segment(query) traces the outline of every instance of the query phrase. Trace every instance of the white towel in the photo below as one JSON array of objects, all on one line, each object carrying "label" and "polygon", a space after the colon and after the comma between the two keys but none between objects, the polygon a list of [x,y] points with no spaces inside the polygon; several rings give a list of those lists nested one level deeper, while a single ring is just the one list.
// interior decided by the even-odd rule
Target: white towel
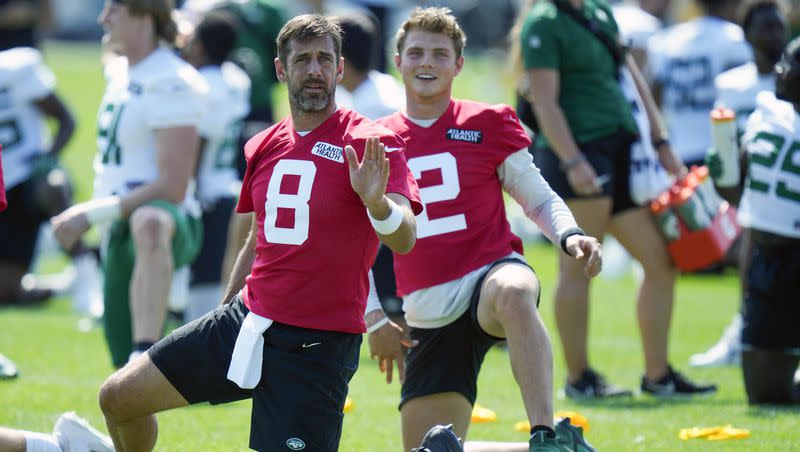
[{"label": "white towel", "polygon": [[244,389],[252,389],[260,382],[262,368],[264,340],[263,333],[272,325],[273,320],[258,315],[250,311],[244,320],[236,341],[227,375],[228,379]]}]

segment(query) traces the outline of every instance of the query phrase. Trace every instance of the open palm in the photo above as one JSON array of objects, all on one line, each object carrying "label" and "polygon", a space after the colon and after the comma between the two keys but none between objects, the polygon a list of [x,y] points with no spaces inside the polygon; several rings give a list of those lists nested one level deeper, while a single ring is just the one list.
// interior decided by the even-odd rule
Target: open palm
[{"label": "open palm", "polygon": [[345,153],[348,161],[350,180],[353,189],[367,206],[373,205],[381,200],[385,192],[389,175],[389,161],[385,154],[384,146],[377,137],[369,137],[366,141],[363,159],[359,162],[357,155],[353,147],[348,144],[345,148]]}]

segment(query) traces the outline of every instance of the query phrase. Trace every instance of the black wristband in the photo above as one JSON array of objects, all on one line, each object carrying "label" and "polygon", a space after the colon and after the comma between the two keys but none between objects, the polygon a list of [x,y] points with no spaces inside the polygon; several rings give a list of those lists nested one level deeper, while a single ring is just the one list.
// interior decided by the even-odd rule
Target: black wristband
[{"label": "black wristband", "polygon": [[566,230],[562,235],[560,241],[560,245],[563,251],[568,255],[572,256],[567,249],[566,244],[566,240],[571,236],[575,235],[579,235],[586,236],[585,232],[579,227],[574,227]]}]

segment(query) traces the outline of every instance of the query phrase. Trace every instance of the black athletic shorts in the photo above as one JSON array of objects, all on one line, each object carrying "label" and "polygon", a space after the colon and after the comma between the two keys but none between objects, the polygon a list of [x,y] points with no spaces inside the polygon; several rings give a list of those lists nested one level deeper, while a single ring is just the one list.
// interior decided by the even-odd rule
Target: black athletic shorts
[{"label": "black athletic shorts", "polygon": [[568,181],[565,172],[560,169],[560,160],[551,148],[535,148],[532,152],[535,165],[539,168],[544,178],[558,195],[566,201],[579,198],[606,197],[612,197],[612,214],[614,215],[638,206],[631,198],[629,181],[631,160],[631,147],[637,138],[629,132],[621,130],[608,136],[578,144],[579,148],[594,169],[598,177],[606,177],[610,178],[602,185],[602,193],[597,195],[579,195],[574,192]]},{"label": "black athletic shorts", "polygon": [[34,180],[28,179],[7,191],[7,198],[8,204],[7,209],[0,214],[0,261],[17,264],[27,269],[30,267],[37,242],[40,225],[49,219],[48,215],[40,209],[34,201],[32,196]]},{"label": "black athletic shorts", "polygon": [[477,311],[481,288],[485,278],[491,269],[502,263],[513,262],[529,267],[527,263],[515,258],[505,258],[494,262],[476,283],[470,301],[470,308],[453,322],[442,327],[430,329],[410,328],[411,339],[419,340],[419,344],[410,350],[406,358],[406,377],[402,387],[400,407],[406,402],[412,399],[437,393],[454,392],[462,394],[473,406],[477,396],[477,380],[485,355],[494,344],[504,338],[493,336],[484,331],[478,323]]},{"label": "black athletic shorts", "polygon": [[758,240],[759,235],[764,235],[753,230],[753,244],[751,260],[747,275],[747,289],[745,293],[742,313],[743,319],[742,341],[744,348],[777,349],[792,353],[800,353],[800,329],[797,324],[800,316],[800,239],[787,239],[768,244]]},{"label": "black athletic shorts", "polygon": [[220,285],[222,266],[227,244],[228,227],[237,199],[232,198],[220,198],[203,211],[202,217],[203,229],[203,243],[199,253],[193,262],[191,268],[191,285],[215,283]]},{"label": "black athletic shorts", "polygon": [[306,329],[275,322],[264,334],[265,340],[263,359],[262,379],[256,388],[249,390],[242,389],[226,378],[238,332],[248,310],[238,294],[231,302],[176,330],[153,346],[148,352],[151,360],[190,404],[206,402],[220,404],[249,398],[253,399],[249,448],[261,451],[304,450],[325,452],[338,450],[343,420],[343,410],[349,383],[357,368],[362,335]]}]

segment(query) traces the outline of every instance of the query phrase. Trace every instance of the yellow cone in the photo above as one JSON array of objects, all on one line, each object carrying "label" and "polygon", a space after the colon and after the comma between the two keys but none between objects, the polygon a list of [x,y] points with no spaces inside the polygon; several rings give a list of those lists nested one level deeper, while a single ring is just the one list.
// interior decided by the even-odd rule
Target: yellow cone
[{"label": "yellow cone", "polygon": [[354,403],[352,399],[348,396],[347,395],[343,410],[345,414],[346,413],[351,412],[354,408]]},{"label": "yellow cone", "polygon": [[493,411],[477,403],[473,407],[471,418],[472,423],[486,423],[495,422],[497,419],[497,414]]},{"label": "yellow cone", "polygon": [[581,427],[585,433],[589,431],[590,427],[588,419],[583,415],[577,412],[573,411],[568,411],[560,410],[555,412],[554,417],[557,419],[570,418],[570,423],[575,426]]},{"label": "yellow cone", "polygon": [[678,436],[681,440],[696,439],[716,440],[735,439],[742,439],[750,437],[750,431],[747,429],[734,428],[731,424],[722,426],[702,427],[694,427],[681,429]]}]

